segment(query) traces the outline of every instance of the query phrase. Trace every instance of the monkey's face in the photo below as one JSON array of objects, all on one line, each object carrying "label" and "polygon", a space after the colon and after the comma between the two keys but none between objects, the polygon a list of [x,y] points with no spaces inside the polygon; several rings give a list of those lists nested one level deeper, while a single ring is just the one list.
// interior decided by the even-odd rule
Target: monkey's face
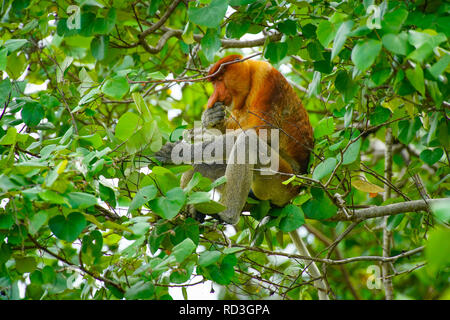
[{"label": "monkey's face", "polygon": [[207,108],[209,109],[209,108],[213,107],[216,102],[221,102],[226,106],[230,106],[232,103],[232,96],[230,92],[227,88],[223,79],[224,78],[219,78],[213,81],[214,91],[213,93],[208,100]]}]

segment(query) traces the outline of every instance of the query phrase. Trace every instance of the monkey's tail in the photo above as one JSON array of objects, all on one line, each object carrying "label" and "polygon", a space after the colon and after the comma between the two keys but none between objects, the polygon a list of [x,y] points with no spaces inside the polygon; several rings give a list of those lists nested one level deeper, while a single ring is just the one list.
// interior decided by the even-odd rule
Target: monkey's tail
[{"label": "monkey's tail", "polygon": [[[327,293],[327,288],[324,280],[322,277],[322,275],[314,261],[305,261],[305,263],[310,265],[307,268],[312,278],[316,278],[319,280],[314,281],[314,286],[317,287],[319,300],[329,300],[329,297]],[[290,236],[300,255],[304,256],[311,257],[311,256],[306,246],[301,238],[298,233],[298,229],[288,233]]]}]

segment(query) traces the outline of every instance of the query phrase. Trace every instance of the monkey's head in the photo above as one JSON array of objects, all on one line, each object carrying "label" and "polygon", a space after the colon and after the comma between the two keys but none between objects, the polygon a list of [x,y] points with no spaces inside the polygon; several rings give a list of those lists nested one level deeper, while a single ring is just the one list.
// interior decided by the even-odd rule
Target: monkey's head
[{"label": "monkey's head", "polygon": [[221,102],[227,106],[231,106],[237,102],[235,101],[242,101],[242,99],[248,95],[251,85],[251,76],[250,65],[248,61],[244,61],[233,63],[233,61],[242,59],[242,55],[230,55],[221,59],[210,68],[208,75],[215,75],[208,80],[213,83],[214,91],[208,101],[207,108],[213,107],[216,102]]}]

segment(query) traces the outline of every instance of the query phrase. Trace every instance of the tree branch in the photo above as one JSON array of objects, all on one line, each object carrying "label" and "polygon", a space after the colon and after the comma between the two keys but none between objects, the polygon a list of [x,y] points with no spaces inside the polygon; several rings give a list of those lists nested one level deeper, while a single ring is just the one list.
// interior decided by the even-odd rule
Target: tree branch
[{"label": "tree branch", "polygon": [[352,217],[347,217],[343,214],[338,215],[329,219],[329,220],[334,221],[355,221],[392,215],[404,213],[411,212],[427,211],[429,209],[428,204],[432,205],[430,204],[446,201],[450,201],[450,198],[442,198],[438,199],[431,199],[426,202],[423,200],[416,200],[397,203],[392,204],[384,206],[377,206],[368,208],[360,209],[354,211]]},{"label": "tree branch", "polygon": [[[384,172],[386,181],[392,181],[392,146],[393,142],[392,129],[387,126],[385,136],[385,168]],[[384,216],[383,221],[383,230],[382,249],[382,253],[383,257],[389,257],[391,249],[392,233],[388,228],[388,216]],[[393,300],[393,288],[392,279],[387,277],[389,273],[390,269],[389,263],[382,263],[382,274],[383,284],[385,291],[385,300]],[[391,189],[389,185],[385,183],[384,188],[384,201],[388,200],[391,196]]]}]

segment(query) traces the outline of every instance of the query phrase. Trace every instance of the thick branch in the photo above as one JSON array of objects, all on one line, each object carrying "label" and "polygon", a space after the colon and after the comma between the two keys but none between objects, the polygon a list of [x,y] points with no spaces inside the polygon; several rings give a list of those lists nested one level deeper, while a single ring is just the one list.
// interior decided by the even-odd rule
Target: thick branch
[{"label": "thick branch", "polygon": [[181,1],[182,0],[174,0],[160,20],[144,31],[139,35],[139,38],[142,39],[149,35],[161,27],[167,20]]},{"label": "thick branch", "polygon": [[[387,127],[385,137],[385,177],[386,181],[392,181],[392,146],[393,142],[392,129],[389,127]],[[388,257],[390,256],[392,237],[392,233],[388,227],[388,216],[383,217],[383,238],[382,253],[383,257]],[[392,279],[387,277],[390,270],[390,266],[387,262],[382,264],[383,283],[385,291],[385,296],[386,300],[393,300],[393,288]],[[384,201],[388,200],[391,196],[391,189],[389,185],[385,183],[384,190]]]},{"label": "thick branch", "polygon": [[449,201],[449,198],[442,198],[440,199],[431,199],[426,202],[423,200],[416,200],[397,203],[392,204],[384,206],[377,206],[368,208],[360,209],[354,211],[352,217],[346,217],[345,215],[341,214],[337,216],[330,219],[336,221],[355,221],[392,215],[410,212],[428,211],[429,207],[427,206],[436,203],[445,201]]}]

